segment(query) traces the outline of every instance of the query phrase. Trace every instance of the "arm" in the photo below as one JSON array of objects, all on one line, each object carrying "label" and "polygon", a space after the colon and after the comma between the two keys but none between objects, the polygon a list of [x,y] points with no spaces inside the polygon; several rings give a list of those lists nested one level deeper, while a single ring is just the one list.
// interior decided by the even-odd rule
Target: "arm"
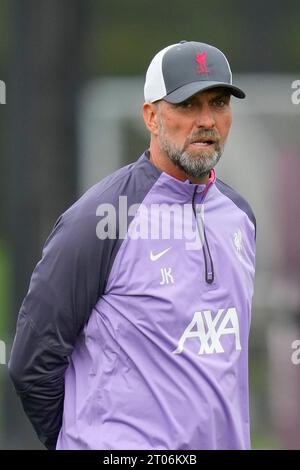
[{"label": "arm", "polygon": [[18,317],[17,328],[9,364],[9,371],[17,392],[21,399],[24,410],[41,440],[49,450],[55,448],[62,421],[64,393],[64,376],[68,363],[68,358],[71,354],[81,330],[88,319],[92,309],[103,291],[107,267],[109,262],[111,242],[100,240],[96,237],[96,212],[92,207],[89,213],[76,207],[67,212],[58,222],[45,245],[42,258],[34,270],[27,295],[24,300]]},{"label": "arm", "polygon": [[111,203],[119,214],[119,195],[126,195],[128,206],[141,202],[161,173],[149,163],[148,158],[142,156],[136,164],[132,164],[119,170],[94,186],[60,218],[44,247],[42,258],[34,270],[27,295],[20,310],[9,367],[9,371],[26,413],[33,425],[40,439],[49,449],[55,448],[62,421],[64,393],[64,377],[68,362],[78,337],[99,297],[103,294],[110,270],[122,241],[119,237],[119,222],[116,216],[116,239],[107,238],[100,240],[96,235],[96,229],[100,218],[96,216],[98,204]]}]

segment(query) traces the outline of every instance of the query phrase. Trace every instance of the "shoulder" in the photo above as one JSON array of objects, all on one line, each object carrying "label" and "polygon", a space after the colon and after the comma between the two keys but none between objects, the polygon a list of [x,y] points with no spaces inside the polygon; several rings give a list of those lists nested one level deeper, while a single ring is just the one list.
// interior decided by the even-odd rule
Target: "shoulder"
[{"label": "shoulder", "polygon": [[[117,234],[119,222],[118,218],[119,204],[122,204],[123,211],[125,198],[127,207],[129,207],[134,204],[138,204],[142,202],[148,192],[159,177],[160,173],[149,161],[145,153],[137,161],[121,168],[97,183],[89,189],[71,206],[59,217],[49,238],[51,239],[54,235],[60,235],[55,239],[60,240],[71,247],[81,245],[88,250],[98,250],[99,240],[95,235],[98,222],[99,222],[99,214],[103,214],[108,209],[116,214],[116,225],[115,230]],[[107,239],[105,244],[114,244],[114,242]]]},{"label": "shoulder", "polygon": [[253,211],[252,208],[248,202],[243,196],[230,186],[218,178],[216,180],[216,186],[221,193],[225,196],[229,198],[239,209],[245,213],[253,224],[254,225],[255,233],[256,235],[256,219]]},{"label": "shoulder", "polygon": [[94,217],[99,204],[111,204],[117,208],[119,203],[119,196],[126,196],[128,200],[128,204],[140,203],[159,177],[160,173],[149,161],[145,153],[137,161],[119,169],[93,186],[82,195],[62,216],[66,219],[76,219],[87,218],[89,214]]}]

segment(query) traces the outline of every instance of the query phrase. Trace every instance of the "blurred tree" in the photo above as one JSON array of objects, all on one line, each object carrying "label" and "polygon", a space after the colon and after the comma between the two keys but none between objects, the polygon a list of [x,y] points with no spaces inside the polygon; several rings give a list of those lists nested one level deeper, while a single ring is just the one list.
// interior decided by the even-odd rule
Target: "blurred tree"
[{"label": "blurred tree", "polygon": [[[11,58],[10,97],[8,101],[9,118],[9,140],[7,190],[7,199],[9,203],[9,236],[12,259],[12,308],[15,315],[11,319],[10,324],[15,325],[15,318],[27,288],[31,272],[40,255],[41,246],[58,216],[76,197],[77,152],[76,139],[76,103],[80,79],[82,34],[84,29],[84,0],[15,0],[14,5],[14,41]],[[8,389],[7,400],[10,416],[6,423],[7,447],[14,447],[15,427],[18,421],[19,407],[15,402],[14,394]],[[31,434],[28,430],[18,429],[19,439],[21,434],[24,448],[29,443]]]},{"label": "blurred tree", "polygon": [[272,0],[245,2],[238,0],[212,0],[208,2],[172,0],[172,3],[159,0],[127,0],[123,2],[119,0],[86,0],[87,7],[92,11],[91,20],[86,43],[85,62],[89,75],[143,75],[148,64],[149,57],[166,45],[174,43],[182,39],[190,40],[194,39],[215,45],[224,51],[233,65],[234,71],[247,73],[260,72],[298,72],[300,65],[300,55],[298,51],[298,41],[300,26],[300,8],[298,0]]}]

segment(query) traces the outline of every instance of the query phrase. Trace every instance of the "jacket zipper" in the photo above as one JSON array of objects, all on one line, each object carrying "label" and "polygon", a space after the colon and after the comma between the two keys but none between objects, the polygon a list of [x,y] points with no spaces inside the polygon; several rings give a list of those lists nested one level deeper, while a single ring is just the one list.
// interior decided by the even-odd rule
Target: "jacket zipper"
[{"label": "jacket zipper", "polygon": [[203,223],[203,229],[202,231],[199,227],[199,223],[195,204],[195,199],[197,191],[198,186],[196,186],[194,190],[192,201],[192,206],[196,222],[199,235],[201,238],[201,233],[203,232],[202,249],[204,258],[205,268],[205,280],[208,284],[212,284],[214,280],[214,267],[212,257],[210,251],[208,242],[205,229],[205,225]]}]

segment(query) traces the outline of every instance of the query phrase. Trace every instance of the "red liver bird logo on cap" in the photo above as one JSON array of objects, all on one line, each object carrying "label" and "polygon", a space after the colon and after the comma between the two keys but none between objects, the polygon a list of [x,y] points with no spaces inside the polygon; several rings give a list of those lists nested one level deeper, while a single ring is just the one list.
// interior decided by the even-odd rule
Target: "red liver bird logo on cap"
[{"label": "red liver bird logo on cap", "polygon": [[206,52],[202,52],[204,53],[197,53],[196,56],[196,61],[198,64],[197,72],[201,74],[205,74],[209,73],[206,62]]}]

